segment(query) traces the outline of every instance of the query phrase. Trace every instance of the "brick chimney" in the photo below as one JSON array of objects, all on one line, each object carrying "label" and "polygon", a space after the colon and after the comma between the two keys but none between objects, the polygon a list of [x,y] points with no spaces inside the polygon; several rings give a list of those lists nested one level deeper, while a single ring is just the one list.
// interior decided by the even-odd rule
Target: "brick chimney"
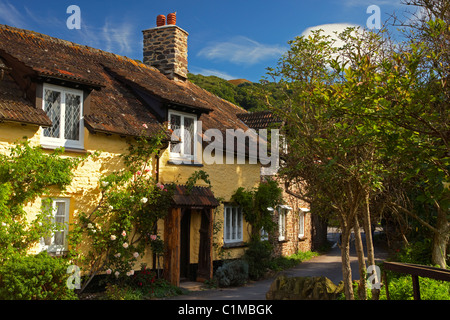
[{"label": "brick chimney", "polygon": [[143,31],[143,62],[148,65],[155,67],[162,73],[172,80],[179,81],[186,81],[188,72],[187,51],[187,41],[188,33],[179,27],[175,25],[176,19],[175,13],[170,13],[167,20],[168,24],[165,24],[166,18],[162,15],[157,16],[157,27],[149,29]]}]

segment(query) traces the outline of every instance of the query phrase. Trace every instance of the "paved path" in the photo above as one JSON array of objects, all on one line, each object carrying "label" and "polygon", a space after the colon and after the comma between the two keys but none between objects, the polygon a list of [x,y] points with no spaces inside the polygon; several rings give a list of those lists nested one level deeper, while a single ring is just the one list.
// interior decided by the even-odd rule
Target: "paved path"
[{"label": "paved path", "polygon": [[[182,295],[170,298],[167,300],[266,300],[265,295],[274,279],[280,274],[284,274],[288,276],[326,276],[336,284],[342,280],[341,256],[339,247],[335,246],[327,253],[316,257],[301,263],[295,267],[281,272],[271,278],[259,281],[251,282],[244,286],[240,287],[211,289],[209,290],[193,291],[186,295]],[[354,248],[352,244],[351,257],[351,262],[353,279],[359,279],[358,267],[358,263]],[[375,256],[376,260],[383,260],[387,257],[387,253],[380,248],[375,248]],[[338,240],[339,234],[335,233],[329,233],[328,237],[330,241],[335,242]]]}]

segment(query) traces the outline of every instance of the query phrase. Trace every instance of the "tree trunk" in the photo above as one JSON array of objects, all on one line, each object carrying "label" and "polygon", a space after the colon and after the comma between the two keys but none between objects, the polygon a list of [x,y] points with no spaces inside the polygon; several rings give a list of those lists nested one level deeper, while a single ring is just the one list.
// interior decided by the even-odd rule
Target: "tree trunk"
[{"label": "tree trunk", "polygon": [[350,262],[350,246],[349,244],[351,227],[345,226],[341,224],[342,233],[341,238],[341,243],[340,248],[341,250],[342,268],[344,287],[345,296],[347,300],[354,300],[354,294],[352,284],[352,274]]},{"label": "tree trunk", "polygon": [[358,259],[359,267],[360,282],[358,288],[358,296],[360,300],[367,300],[366,285],[366,269],[364,252],[362,240],[360,230],[360,226],[358,221],[358,217],[354,217],[354,226],[353,228],[355,236],[355,243],[356,251]]},{"label": "tree trunk", "polygon": [[438,207],[437,210],[438,214],[436,224],[436,231],[434,232],[432,252],[432,263],[439,266],[444,269],[447,267],[446,260],[446,253],[447,247],[449,240],[449,223],[446,216],[445,212]]},{"label": "tree trunk", "polygon": [[[372,235],[371,219],[370,214],[370,195],[368,191],[365,195],[365,204],[363,214],[363,218],[364,230],[366,239],[367,257],[368,261],[368,265],[375,265],[374,251]],[[379,300],[380,290],[372,288],[372,300]],[[381,275],[377,275],[377,279],[381,279]],[[374,272],[376,272],[375,270],[374,268]]]}]

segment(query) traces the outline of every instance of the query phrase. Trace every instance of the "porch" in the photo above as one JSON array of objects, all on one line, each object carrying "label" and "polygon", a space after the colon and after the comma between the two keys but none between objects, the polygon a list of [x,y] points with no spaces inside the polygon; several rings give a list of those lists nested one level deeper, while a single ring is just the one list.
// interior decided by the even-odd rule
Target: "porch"
[{"label": "porch", "polygon": [[[189,188],[183,185],[176,185],[173,199],[173,205],[165,219],[164,224],[164,240],[165,244],[164,261],[164,278],[175,286],[179,286],[182,279],[201,282],[211,279],[213,275],[213,224],[214,220],[213,211],[219,205],[219,201],[215,198],[210,188],[196,186]],[[192,279],[192,265],[197,265],[196,270]]]}]

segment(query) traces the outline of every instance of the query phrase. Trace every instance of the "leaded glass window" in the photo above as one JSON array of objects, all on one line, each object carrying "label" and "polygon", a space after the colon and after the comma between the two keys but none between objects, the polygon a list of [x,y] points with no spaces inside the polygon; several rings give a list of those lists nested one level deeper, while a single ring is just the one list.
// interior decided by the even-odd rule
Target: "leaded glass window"
[{"label": "leaded glass window", "polygon": [[170,147],[170,154],[171,158],[179,158],[189,160],[195,160],[195,154],[196,150],[195,148],[197,124],[197,119],[195,115],[188,114],[174,111],[171,110],[169,113],[169,127],[172,131],[172,135]]},{"label": "leaded glass window", "polygon": [[52,122],[52,126],[43,129],[42,139],[41,143],[50,147],[56,147],[83,148],[83,91],[45,84],[43,92],[43,108],[46,113]]},{"label": "leaded glass window", "polygon": [[43,211],[46,216],[47,222],[52,224],[52,232],[41,239],[40,243],[41,249],[49,252],[58,254],[62,253],[68,249],[68,245],[67,241],[69,218],[70,199],[44,199],[42,206]]}]

